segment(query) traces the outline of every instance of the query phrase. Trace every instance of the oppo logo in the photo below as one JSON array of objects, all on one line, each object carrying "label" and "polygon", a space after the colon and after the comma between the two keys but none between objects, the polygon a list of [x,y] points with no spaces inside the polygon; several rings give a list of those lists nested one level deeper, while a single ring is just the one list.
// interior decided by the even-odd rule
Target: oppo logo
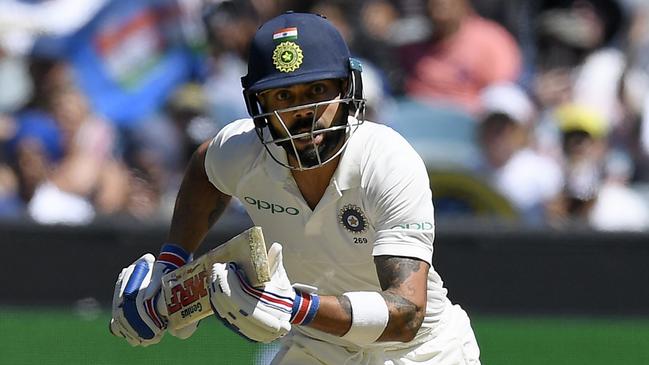
[{"label": "oppo logo", "polygon": [[428,222],[423,222],[419,223],[414,223],[400,224],[392,227],[392,229],[403,229],[422,230],[430,230],[434,229],[432,223]]},{"label": "oppo logo", "polygon": [[273,214],[278,214],[285,213],[294,216],[299,214],[299,209],[292,207],[285,207],[281,205],[267,202],[267,201],[256,199],[249,196],[244,197],[245,202],[256,207],[259,210],[266,210]]}]

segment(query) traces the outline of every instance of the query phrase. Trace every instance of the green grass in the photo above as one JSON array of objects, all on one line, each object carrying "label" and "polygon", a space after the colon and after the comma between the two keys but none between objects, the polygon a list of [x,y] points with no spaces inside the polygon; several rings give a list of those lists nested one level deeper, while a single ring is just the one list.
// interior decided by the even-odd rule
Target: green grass
[{"label": "green grass", "polygon": [[[125,341],[111,336],[107,331],[108,315],[104,312],[86,319],[72,312],[59,310],[37,311],[9,309],[0,309],[0,364],[22,365],[79,364],[111,365],[116,364],[156,365],[192,363],[205,364],[253,364],[257,347],[244,341],[224,328],[215,320],[205,319],[195,335],[188,340],[182,341],[166,335],[161,344],[145,348],[131,348]],[[649,319],[602,319],[490,317],[473,315],[472,321],[482,352],[482,363],[486,365],[568,365],[636,365],[649,364]]]},{"label": "green grass", "polygon": [[494,364],[513,365],[523,364],[531,365],[649,365],[649,319],[583,319],[550,317],[540,318],[529,318],[475,317],[472,323],[481,348],[482,363],[488,365]]},{"label": "green grass", "polygon": [[95,319],[84,319],[70,312],[56,311],[0,311],[0,364],[23,365],[90,364],[94,365],[133,364],[143,365],[148,364],[164,365],[169,364],[252,364],[256,347],[230,332],[214,319],[209,318],[203,321],[194,336],[183,341],[167,335],[162,340],[160,344],[143,348],[133,348],[122,339],[110,335],[108,328],[109,315],[101,314]]}]

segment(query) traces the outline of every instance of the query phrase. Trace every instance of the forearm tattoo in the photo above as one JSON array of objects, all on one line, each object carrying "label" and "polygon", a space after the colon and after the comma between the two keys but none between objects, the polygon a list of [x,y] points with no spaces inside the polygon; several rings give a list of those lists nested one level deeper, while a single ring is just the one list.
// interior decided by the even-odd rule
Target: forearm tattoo
[{"label": "forearm tattoo", "polygon": [[401,257],[387,256],[379,256],[375,258],[375,262],[382,290],[386,290],[390,288],[396,288],[401,287],[404,282],[415,272],[420,270],[421,261],[414,259]]},{"label": "forearm tattoo", "polygon": [[409,332],[416,332],[419,328],[420,325],[423,320],[424,311],[418,311],[416,305],[399,295],[388,292],[383,292],[382,295],[385,300],[389,310],[390,310],[390,320],[393,322],[391,327],[405,329]]},{"label": "forearm tattoo", "polygon": [[402,257],[380,256],[375,258],[375,262],[380,283],[383,290],[382,294],[390,311],[390,328],[396,328],[405,329],[408,331],[416,332],[421,324],[425,313],[424,308],[419,308],[412,302],[405,298],[414,296],[417,289],[408,279],[415,273],[420,271],[426,264],[419,260]]},{"label": "forearm tattoo", "polygon": [[346,315],[349,320],[351,321],[352,317],[352,309],[350,299],[345,296],[338,296],[336,298],[340,306]]}]

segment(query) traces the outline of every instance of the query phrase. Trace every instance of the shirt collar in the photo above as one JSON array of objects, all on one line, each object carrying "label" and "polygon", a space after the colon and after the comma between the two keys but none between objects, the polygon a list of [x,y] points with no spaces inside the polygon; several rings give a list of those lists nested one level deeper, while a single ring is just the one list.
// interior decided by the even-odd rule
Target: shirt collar
[{"label": "shirt collar", "polygon": [[[335,181],[339,190],[346,190],[360,186],[360,162],[363,155],[361,138],[357,135],[362,126],[361,124],[354,129],[350,136],[345,149],[342,154],[341,159],[332,179]],[[355,124],[356,120],[350,117],[350,123]]]}]

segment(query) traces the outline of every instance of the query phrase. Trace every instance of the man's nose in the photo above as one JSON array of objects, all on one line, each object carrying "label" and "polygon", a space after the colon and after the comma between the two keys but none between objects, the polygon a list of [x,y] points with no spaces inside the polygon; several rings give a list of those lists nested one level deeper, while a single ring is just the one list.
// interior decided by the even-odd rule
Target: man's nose
[{"label": "man's nose", "polygon": [[309,108],[298,109],[294,111],[292,115],[294,119],[313,118],[314,112],[313,108],[309,107]]}]

